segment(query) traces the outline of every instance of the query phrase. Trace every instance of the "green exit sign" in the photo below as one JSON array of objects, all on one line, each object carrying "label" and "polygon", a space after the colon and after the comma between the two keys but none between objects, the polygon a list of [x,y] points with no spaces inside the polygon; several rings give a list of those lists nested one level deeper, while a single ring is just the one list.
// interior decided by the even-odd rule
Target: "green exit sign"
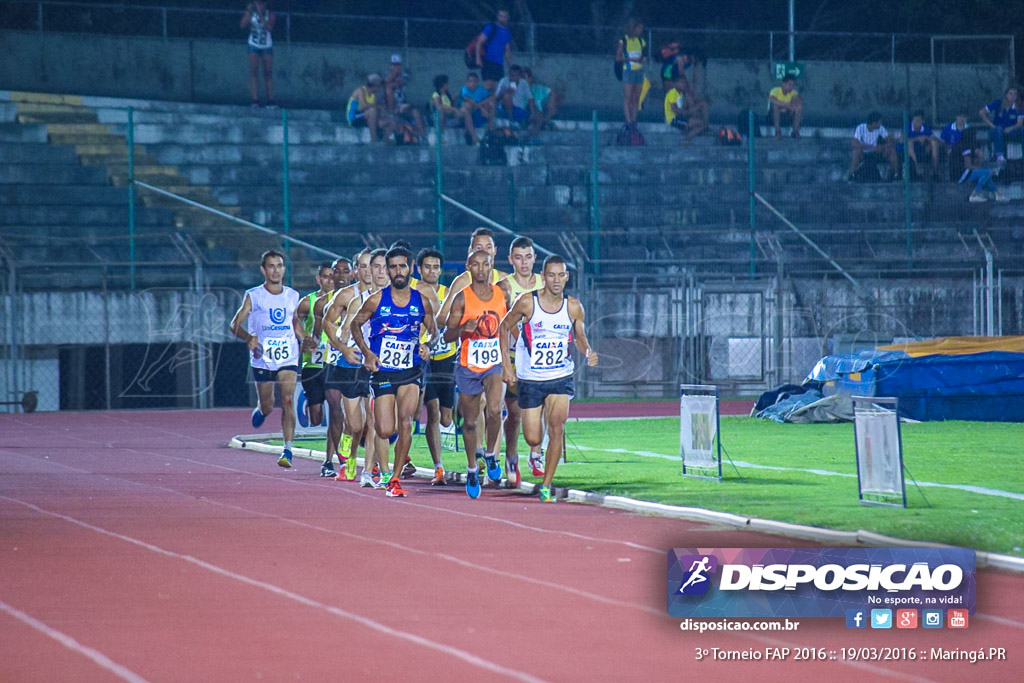
[{"label": "green exit sign", "polygon": [[786,76],[791,75],[797,78],[801,78],[804,74],[805,68],[803,64],[798,62],[773,62],[774,75],[776,79],[781,80]]}]

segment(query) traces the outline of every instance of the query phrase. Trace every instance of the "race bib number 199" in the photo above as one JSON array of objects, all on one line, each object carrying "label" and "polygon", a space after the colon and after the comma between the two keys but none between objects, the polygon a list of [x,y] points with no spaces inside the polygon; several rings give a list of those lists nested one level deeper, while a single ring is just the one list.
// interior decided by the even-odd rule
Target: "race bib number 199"
[{"label": "race bib number 199", "polygon": [[499,341],[496,337],[491,339],[470,339],[468,342],[467,361],[469,366],[482,369],[488,369],[500,363],[501,361]]},{"label": "race bib number 199", "polygon": [[382,369],[391,370],[402,370],[411,368],[413,365],[413,354],[415,350],[416,343],[412,341],[400,340],[394,337],[387,336],[383,338],[381,345],[381,352],[379,356],[379,362]]}]

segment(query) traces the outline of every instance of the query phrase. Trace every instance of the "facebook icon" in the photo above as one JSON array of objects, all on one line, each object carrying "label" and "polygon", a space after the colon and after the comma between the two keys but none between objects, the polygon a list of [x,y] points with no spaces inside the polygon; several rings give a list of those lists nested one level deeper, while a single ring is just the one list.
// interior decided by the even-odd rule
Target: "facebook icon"
[{"label": "facebook icon", "polygon": [[862,629],[867,628],[867,620],[866,611],[863,609],[846,609],[846,627],[849,628]]}]

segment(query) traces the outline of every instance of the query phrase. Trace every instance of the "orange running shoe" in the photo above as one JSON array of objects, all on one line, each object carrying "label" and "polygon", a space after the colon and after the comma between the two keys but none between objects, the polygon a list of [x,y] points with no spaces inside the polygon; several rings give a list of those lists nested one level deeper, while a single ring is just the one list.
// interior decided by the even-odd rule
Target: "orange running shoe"
[{"label": "orange running shoe", "polygon": [[430,482],[432,486],[442,486],[446,484],[446,477],[445,472],[443,466],[438,465],[435,469],[435,473],[433,478]]},{"label": "orange running shoe", "polygon": [[392,477],[386,488],[386,497],[406,497],[406,493],[401,485],[399,477]]}]

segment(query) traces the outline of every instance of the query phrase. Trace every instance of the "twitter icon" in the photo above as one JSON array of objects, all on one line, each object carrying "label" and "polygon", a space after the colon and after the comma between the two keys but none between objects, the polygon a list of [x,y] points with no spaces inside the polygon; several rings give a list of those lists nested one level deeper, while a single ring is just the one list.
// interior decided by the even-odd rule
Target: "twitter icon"
[{"label": "twitter icon", "polygon": [[889,609],[871,609],[871,627],[877,629],[892,629],[892,611]]}]

